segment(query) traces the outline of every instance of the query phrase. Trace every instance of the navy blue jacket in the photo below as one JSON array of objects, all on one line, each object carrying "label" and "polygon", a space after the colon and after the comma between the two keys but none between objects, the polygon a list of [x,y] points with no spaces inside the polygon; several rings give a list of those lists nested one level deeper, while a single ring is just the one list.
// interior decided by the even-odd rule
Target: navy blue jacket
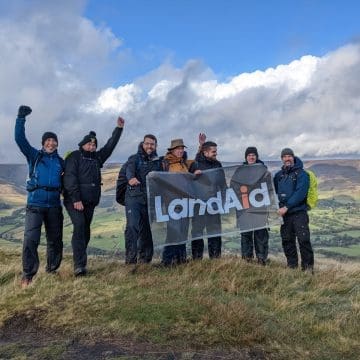
[{"label": "navy blue jacket", "polygon": [[294,166],[288,167],[283,166],[281,170],[275,174],[274,181],[275,189],[278,195],[279,205],[281,207],[287,206],[289,214],[307,210],[306,199],[310,183],[309,177],[303,168],[303,162],[298,157],[294,157]]},{"label": "navy blue jacket", "polygon": [[155,151],[149,155],[143,150],[143,143],[141,142],[138,147],[138,152],[135,154],[130,156],[126,164],[126,176],[128,180],[135,177],[140,183],[140,185],[134,186],[127,185],[126,196],[141,196],[146,197],[146,177],[149,172],[154,171],[163,171],[163,157],[159,157]]},{"label": "navy blue jacket", "polygon": [[42,150],[38,150],[30,145],[25,135],[25,118],[17,118],[15,128],[15,140],[21,151],[25,155],[29,168],[29,178],[27,181],[27,187],[28,193],[27,204],[31,206],[42,207],[61,207],[60,197],[62,177],[64,162],[62,158],[58,155],[57,150],[49,154]]}]

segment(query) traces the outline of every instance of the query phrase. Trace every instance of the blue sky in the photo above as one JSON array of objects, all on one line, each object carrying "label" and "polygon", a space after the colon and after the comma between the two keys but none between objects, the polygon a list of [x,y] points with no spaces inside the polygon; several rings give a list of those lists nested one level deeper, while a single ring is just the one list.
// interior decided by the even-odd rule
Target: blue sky
[{"label": "blue sky", "polygon": [[226,161],[243,161],[246,146],[257,146],[262,159],[278,159],[282,147],[292,147],[297,155],[307,158],[342,157],[360,157],[360,85],[360,1],[308,1],[162,0],[67,0],[57,1],[29,0],[0,1],[0,126],[0,162],[25,162],[13,140],[13,121],[19,104],[29,105],[34,109],[27,123],[27,134],[32,145],[39,146],[42,133],[49,130],[58,133],[60,153],[76,148],[79,141],[91,130],[96,131],[100,145],[106,141],[119,114],[126,119],[124,134],[111,160],[124,161],[134,151],[145,133],[154,133],[159,138],[159,153],[163,154],[173,138],[183,137],[191,157],[197,149],[197,134],[202,131],[219,144],[219,159]]},{"label": "blue sky", "polygon": [[89,0],[84,13],[97,24],[107,24],[124,42],[123,47],[131,50],[132,60],[118,72],[116,81],[129,81],[139,74],[143,74],[160,65],[168,57],[175,65],[180,66],[190,59],[201,59],[220,77],[227,77],[243,72],[250,72],[288,63],[307,54],[321,56],[347,43],[359,40],[360,34],[360,1],[316,0],[311,1],[277,0],[262,1],[222,0],[109,0],[101,1]]}]

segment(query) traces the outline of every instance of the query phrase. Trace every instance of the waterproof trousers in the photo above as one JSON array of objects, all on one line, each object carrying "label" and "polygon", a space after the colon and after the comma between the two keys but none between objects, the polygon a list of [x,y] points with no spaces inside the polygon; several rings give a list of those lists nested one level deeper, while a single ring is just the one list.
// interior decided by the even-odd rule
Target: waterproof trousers
[{"label": "waterproof trousers", "polygon": [[177,220],[169,219],[167,225],[166,244],[175,244],[171,245],[165,246],[163,251],[162,258],[162,263],[165,265],[174,265],[184,263],[186,262],[186,244],[179,244],[179,242],[183,242],[187,240],[188,236],[189,222],[189,218],[182,218]]},{"label": "waterproof trousers", "polygon": [[53,207],[47,208],[43,207],[27,206],[26,210],[23,249],[22,253],[23,275],[23,279],[31,280],[33,276],[37,273],[39,266],[38,247],[40,243],[41,231],[42,224],[44,223],[47,243],[47,259],[46,272],[55,272],[59,267],[62,261],[63,245],[62,236],[63,238],[63,215],[61,207]]},{"label": "waterproof trousers", "polygon": [[257,230],[241,233],[241,249],[242,257],[248,259],[252,259],[254,256],[254,248],[256,257],[259,261],[266,262],[268,255],[268,249],[269,235],[267,229],[260,229]]},{"label": "waterproof trousers", "polygon": [[298,242],[301,258],[301,267],[303,270],[312,269],[314,264],[314,254],[310,240],[309,219],[308,215],[306,211],[300,211],[295,213],[287,214],[283,217],[284,223],[281,227],[282,246],[287,260],[288,267],[293,268],[298,268],[298,256],[296,242],[296,238]]},{"label": "waterproof trousers", "polygon": [[[208,240],[208,248],[209,258],[217,258],[221,256],[221,249],[222,243],[221,236],[211,236],[211,234],[221,234],[221,220],[219,214],[214,215],[209,215],[197,216],[193,218],[192,224],[192,228],[191,232],[193,238],[198,237],[202,237],[204,234],[204,230],[206,229]],[[192,259],[203,259],[204,243],[204,239],[197,239],[192,241],[191,245],[192,247]]]},{"label": "waterproof trousers", "polygon": [[86,269],[87,263],[87,248],[90,240],[91,234],[90,228],[95,208],[95,205],[84,205],[84,209],[85,210],[81,211],[74,209],[73,204],[67,204],[66,208],[72,222],[73,226],[72,244],[73,254],[74,270],[81,269]]}]

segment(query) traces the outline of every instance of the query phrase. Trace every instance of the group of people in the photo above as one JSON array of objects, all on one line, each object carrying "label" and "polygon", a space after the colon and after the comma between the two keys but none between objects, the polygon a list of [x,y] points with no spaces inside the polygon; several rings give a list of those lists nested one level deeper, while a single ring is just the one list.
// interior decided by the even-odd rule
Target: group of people
[{"label": "group of people", "polygon": [[[62,260],[63,246],[63,216],[60,195],[64,195],[64,205],[73,224],[72,246],[73,250],[74,276],[84,276],[87,272],[87,249],[91,234],[90,228],[95,208],[99,202],[101,194],[101,169],[106,160],[110,157],[121,136],[125,121],[119,116],[112,134],[105,145],[99,150],[95,131],[90,131],[78,144],[78,149],[73,151],[63,160],[57,152],[58,144],[57,134],[50,132],[45,132],[42,137],[42,148],[38,150],[30,145],[25,135],[25,126],[26,118],[33,110],[28,106],[23,105],[19,107],[15,128],[15,140],[21,151],[25,155],[29,168],[27,187],[28,194],[26,210],[22,262],[23,266],[22,285],[28,286],[39,269],[39,259],[37,250],[40,242],[42,224],[44,224],[47,242],[47,259],[46,272],[55,274]],[[199,149],[194,160],[188,160],[183,139],[173,139],[165,156],[159,157],[157,153],[157,138],[151,134],[145,135],[138,147],[137,152],[129,157],[123,168],[127,181],[125,196],[126,227],[125,232],[125,264],[150,263],[153,256],[153,244],[147,206],[146,175],[152,171],[189,172],[201,177],[201,171],[222,167],[222,163],[217,160],[217,144],[212,141],[206,141],[206,135],[201,133],[199,137]],[[302,270],[313,270],[314,256],[310,240],[309,221],[306,202],[309,180],[308,174],[304,171],[302,162],[289,147],[281,151],[282,168],[274,177],[275,188],[279,199],[279,215],[283,217],[281,228],[282,246],[290,268],[298,268],[298,260],[296,240],[299,244]],[[258,262],[263,265],[267,263],[269,235],[267,228],[241,233],[241,245],[242,257],[248,261],[254,259],[254,250]],[[220,225],[220,217],[211,214],[193,224],[191,250],[193,260],[202,259],[204,250],[204,229],[211,233],[211,229]],[[166,266],[186,262],[186,244],[165,245],[162,256],[162,264]],[[208,237],[208,251],[210,259],[220,257],[222,244],[221,236]],[[182,219],[173,224],[169,222],[167,235],[170,241],[174,230],[187,233],[189,225],[188,219]],[[250,166],[257,163],[264,163],[260,160],[256,147],[247,147],[244,164]]]}]

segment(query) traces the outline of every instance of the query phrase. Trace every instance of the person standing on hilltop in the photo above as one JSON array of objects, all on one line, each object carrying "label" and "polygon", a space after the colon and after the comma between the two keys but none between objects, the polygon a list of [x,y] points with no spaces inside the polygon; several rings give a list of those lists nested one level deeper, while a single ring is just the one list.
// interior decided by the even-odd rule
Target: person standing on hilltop
[{"label": "person standing on hilltop", "polygon": [[[217,160],[217,144],[212,141],[207,141],[202,144],[201,148],[190,167],[189,172],[195,174],[195,175],[209,178],[209,182],[214,184],[215,194],[207,194],[207,198],[215,196],[217,191],[226,189],[226,183],[224,171],[203,173],[204,170],[222,168],[221,162]],[[221,218],[219,214],[206,214],[203,216],[196,216],[192,218],[192,227],[191,232],[192,238],[196,238],[196,240],[192,240],[191,246],[192,250],[192,260],[200,260],[203,258],[204,246],[204,241],[202,238],[206,229],[207,234],[221,234]],[[208,235],[208,253],[210,259],[219,258],[221,257],[222,240],[220,235]]]},{"label": "person standing on hilltop", "polygon": [[148,263],[152,262],[153,252],[153,242],[148,213],[147,204],[146,179],[147,174],[153,171],[163,171],[163,157],[158,157],[157,152],[157,138],[152,134],[146,134],[138,146],[137,152],[129,157],[126,163],[126,175],[127,183],[125,195],[126,229],[125,227],[125,264]]},{"label": "person standing on hilltop", "polygon": [[30,145],[25,134],[25,128],[26,116],[31,115],[32,109],[28,106],[23,105],[19,107],[15,128],[15,140],[21,152],[25,155],[29,168],[29,176],[27,182],[27,189],[28,193],[25,220],[24,238],[22,256],[22,261],[23,271],[21,283],[23,288],[30,285],[39,268],[39,259],[37,250],[40,243],[41,231],[42,224],[44,223],[47,242],[47,259],[46,272],[51,273],[55,273],[62,261],[63,244],[62,238],[63,234],[63,216],[60,195],[62,188],[61,183],[64,166],[64,161],[58,154],[57,150],[58,146],[58,139],[56,134],[52,132],[45,132],[42,137],[42,148],[38,150]]},{"label": "person standing on hilltop", "polygon": [[91,131],[78,143],[79,149],[70,153],[65,161],[64,184],[64,204],[73,224],[72,246],[73,250],[74,272],[74,276],[83,276],[87,274],[87,247],[90,240],[90,228],[95,208],[99,204],[101,193],[101,169],[106,160],[110,157],[119,140],[122,133],[125,121],[119,116],[117,120],[117,125],[113,131],[112,135],[104,146],[98,151],[96,133]]},{"label": "person standing on hilltop", "polygon": [[[194,160],[188,160],[183,139],[172,139],[168,151],[164,157],[163,163],[164,171],[176,173],[185,173],[189,172],[189,169]],[[181,242],[183,242],[188,238],[189,218],[181,218],[183,219],[176,220],[170,219],[167,225],[166,244]],[[187,255],[186,252],[186,243],[181,243],[179,244],[166,245],[162,254],[162,264],[167,266],[185,263]],[[198,138],[200,149],[206,139],[206,135],[204,133],[200,133]]]},{"label": "person standing on hilltop", "polygon": [[[268,229],[264,228],[265,229],[260,229],[241,233],[241,248],[242,258],[247,261],[251,261],[254,256],[254,247],[255,249],[255,253],[258,263],[262,265],[266,265],[268,254],[268,250],[269,236]],[[264,164],[259,158],[258,152],[256,147],[248,147],[245,152],[245,161],[243,164],[245,165]]]},{"label": "person standing on hilltop", "polygon": [[287,264],[289,268],[298,268],[298,257],[296,243],[296,239],[298,240],[301,258],[301,269],[313,272],[314,262],[314,255],[310,239],[309,220],[306,201],[308,191],[310,183],[309,176],[303,168],[303,163],[299,158],[295,156],[293,150],[289,148],[284,148],[281,152],[281,157],[283,165],[280,171],[275,174],[274,181],[275,188],[279,201],[279,208],[278,212],[283,218],[284,222],[281,226],[281,234],[283,250],[287,259]]}]

